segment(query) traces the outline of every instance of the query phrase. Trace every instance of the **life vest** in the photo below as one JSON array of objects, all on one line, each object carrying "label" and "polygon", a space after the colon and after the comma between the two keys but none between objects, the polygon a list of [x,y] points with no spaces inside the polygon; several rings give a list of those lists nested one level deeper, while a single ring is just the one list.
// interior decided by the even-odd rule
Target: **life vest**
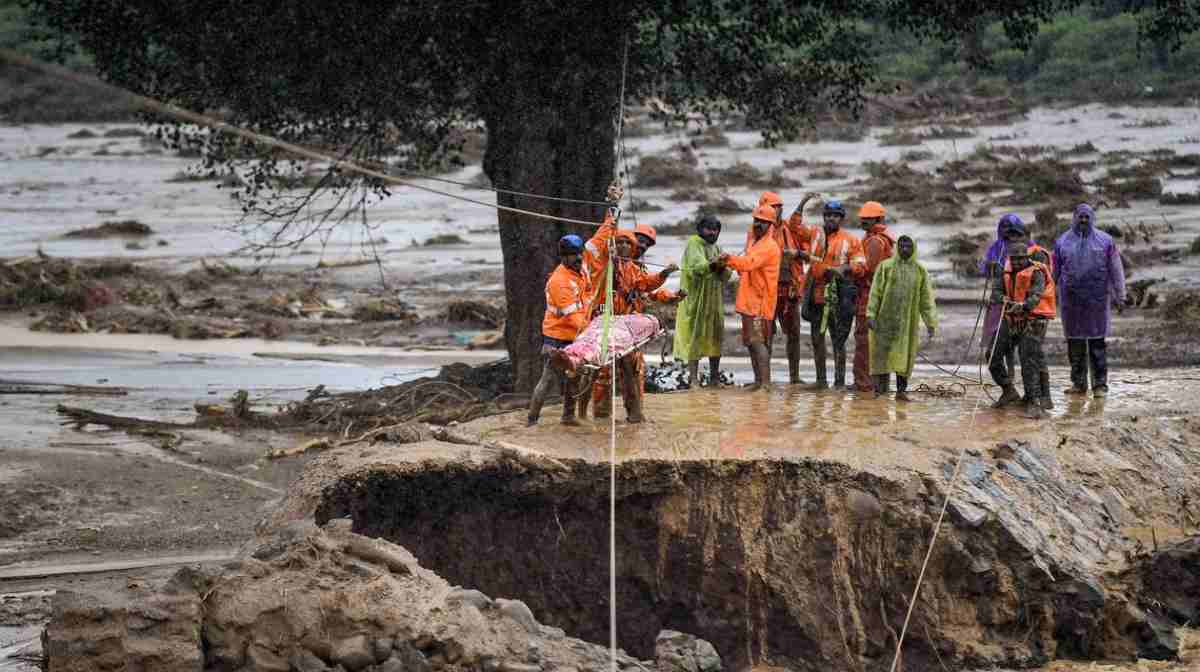
[{"label": "life vest", "polygon": [[1045,288],[1039,302],[1032,312],[1033,316],[1051,319],[1056,318],[1056,292],[1052,274],[1047,266],[1039,262],[1031,262],[1030,266],[1025,269],[1014,274],[1012,268],[1011,261],[1006,261],[1003,278],[1006,295],[1014,302],[1022,302],[1026,299],[1035,272],[1042,272],[1045,279]]}]

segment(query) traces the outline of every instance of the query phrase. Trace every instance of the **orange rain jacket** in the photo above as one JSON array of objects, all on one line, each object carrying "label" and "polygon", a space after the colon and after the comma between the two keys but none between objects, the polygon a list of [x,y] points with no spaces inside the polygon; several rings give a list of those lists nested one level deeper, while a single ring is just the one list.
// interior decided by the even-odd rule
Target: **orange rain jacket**
[{"label": "orange rain jacket", "polygon": [[574,341],[589,323],[591,312],[589,303],[593,294],[589,276],[585,273],[580,273],[560,264],[551,275],[546,286],[546,309],[542,330],[544,336],[564,341]]},{"label": "orange rain jacket", "polygon": [[[585,244],[583,255],[583,269],[589,277],[590,287],[593,291],[603,288],[606,268],[611,250],[609,246],[616,243],[614,239],[617,230],[610,211],[607,211],[603,222],[596,232]],[[594,296],[588,297],[592,305],[599,305],[599,299]]]},{"label": "orange rain jacket", "polygon": [[[633,260],[617,259],[614,266],[614,300],[613,313],[619,315],[624,315],[644,312],[646,299],[664,303],[675,299],[675,294],[669,290],[661,288],[668,278],[661,273],[649,273],[644,265]],[[598,314],[606,303],[607,296],[602,275],[593,314]],[[628,237],[631,243],[635,241],[633,232],[623,229],[616,232],[618,237]]]},{"label": "orange rain jacket", "polygon": [[858,313],[865,319],[866,311],[874,274],[878,266],[885,260],[891,257],[897,240],[893,233],[883,224],[877,224],[868,231],[862,242],[865,261],[865,272],[858,282]]},{"label": "orange rain jacket", "polygon": [[735,308],[740,315],[774,320],[778,295],[778,284],[782,251],[775,238],[773,227],[764,235],[754,243],[743,256],[732,256],[728,258],[728,267],[739,272],[740,279]]}]

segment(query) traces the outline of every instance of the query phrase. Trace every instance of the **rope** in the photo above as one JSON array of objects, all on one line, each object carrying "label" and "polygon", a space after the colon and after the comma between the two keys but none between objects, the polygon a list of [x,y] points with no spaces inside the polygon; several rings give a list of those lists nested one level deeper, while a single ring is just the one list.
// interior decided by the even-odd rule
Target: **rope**
[{"label": "rope", "polygon": [[[610,406],[610,502],[609,513],[610,541],[609,573],[610,627],[610,672],[618,672],[617,649],[617,636],[616,577],[617,573],[616,550],[616,407],[617,358],[614,356],[611,365]],[[622,141],[629,46],[629,36],[626,30],[624,38],[621,79],[618,103],[618,117],[614,163],[614,177],[619,176],[620,149]],[[610,241],[609,256],[606,273],[607,277],[606,299],[602,348],[602,358],[609,346],[611,319],[614,302],[613,281],[614,262],[613,257],[615,241]]]},{"label": "rope", "polygon": [[608,207],[611,203],[604,201],[598,201],[550,196],[519,191],[485,186],[440,177],[424,175],[402,171],[398,171],[399,175],[413,179],[427,180],[451,184],[468,188],[548,201],[601,206]]},{"label": "rope", "polygon": [[[935,547],[951,496],[957,483],[969,443],[964,442],[957,456],[953,473],[947,487],[945,495],[912,596],[909,602],[905,618],[897,641],[895,654],[889,672],[896,672],[900,661],[902,648],[928,565]],[[968,435],[972,433],[982,396],[977,396],[976,403],[972,411],[968,431]],[[994,356],[995,347],[998,341],[999,329],[991,347],[991,356]],[[1002,307],[1001,322],[1003,321],[1008,305],[1007,301]]]},{"label": "rope", "polygon": [[58,66],[40,62],[8,49],[0,49],[0,60],[31,69],[53,77],[113,94],[142,109],[181,121],[192,123],[222,133],[313,160],[327,162],[334,168],[377,179],[391,184],[400,185],[454,199],[517,214],[570,224],[583,225],[597,228],[601,225],[595,222],[563,217],[491,203],[413,183],[324,153],[241,128],[213,118],[122,89],[91,76],[80,74]]}]

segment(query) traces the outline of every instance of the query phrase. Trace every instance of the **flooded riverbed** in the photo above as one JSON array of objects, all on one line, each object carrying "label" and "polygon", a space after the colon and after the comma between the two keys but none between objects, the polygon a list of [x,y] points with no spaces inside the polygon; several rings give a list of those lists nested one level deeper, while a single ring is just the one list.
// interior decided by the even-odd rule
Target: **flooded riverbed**
[{"label": "flooded riverbed", "polygon": [[[245,242],[233,232],[241,213],[226,190],[211,182],[169,181],[195,165],[194,161],[160,153],[148,155],[141,138],[104,138],[103,132],[113,127],[88,126],[101,136],[89,139],[69,139],[82,126],[0,127],[0,191],[6,198],[0,210],[0,247],[8,255],[27,255],[41,249],[49,254],[75,257],[119,255],[148,260],[183,260],[230,254]],[[977,147],[1047,145],[1064,149],[1090,141],[1098,152],[1168,150],[1183,154],[1200,152],[1200,111],[1191,107],[1129,108],[1090,105],[1063,109],[1038,108],[1013,125],[975,127],[973,137],[955,140],[927,139],[919,148],[933,154],[931,159],[908,163],[924,171],[971,154]],[[369,213],[387,273],[400,281],[497,266],[501,262],[494,210],[406,187],[396,187],[391,198],[370,207]],[[819,180],[805,167],[783,169],[783,176],[801,181],[803,187],[781,190],[789,211],[807,190],[845,199],[861,189],[865,161],[898,161],[910,147],[881,144],[888,128],[878,127],[862,142],[823,142],[762,148],[759,133],[728,132],[729,146],[699,148],[699,168],[707,170],[747,162],[766,172],[782,168],[784,160],[831,161],[845,177]],[[1003,208],[992,207],[986,217],[972,215],[962,227],[923,223],[920,212],[893,211],[895,232],[914,236],[939,280],[948,281],[949,262],[934,255],[938,242],[957,231],[991,232]],[[1197,206],[1161,206],[1155,201],[1133,201],[1129,209],[1101,210],[1101,223],[1169,222],[1176,230],[1156,240],[1156,245],[1189,243],[1200,231]],[[124,240],[62,239],[67,231],[119,219],[135,219],[151,226],[156,233],[143,250],[126,250]],[[317,258],[336,259],[364,256],[363,233],[357,225],[342,228],[327,241],[314,241],[301,247],[302,255],[278,261],[301,265],[315,265]],[[660,211],[635,213],[637,220],[658,227],[693,216],[697,201],[670,201],[671,188],[642,188],[632,185],[631,195],[662,207]],[[735,186],[720,191],[746,207],[746,216],[726,215],[722,243],[729,249],[739,249],[758,190]],[[688,137],[676,132],[628,139],[630,150],[644,156],[664,151]],[[686,238],[665,235],[647,259],[661,264],[679,260]],[[1139,276],[1187,279],[1200,265],[1195,256],[1173,267],[1137,269]],[[1192,193],[1200,189],[1200,175],[1164,181],[1164,191]],[[470,244],[426,248],[419,244],[437,234],[457,234]],[[480,172],[476,164],[445,177],[468,181]],[[451,186],[447,189],[476,199],[491,200],[489,193]],[[1035,205],[1013,208],[1027,221],[1032,221]],[[361,277],[362,282],[378,278],[369,268]],[[1164,120],[1161,125],[1139,124],[1144,119]],[[1103,170],[1083,174],[1095,180]]]}]

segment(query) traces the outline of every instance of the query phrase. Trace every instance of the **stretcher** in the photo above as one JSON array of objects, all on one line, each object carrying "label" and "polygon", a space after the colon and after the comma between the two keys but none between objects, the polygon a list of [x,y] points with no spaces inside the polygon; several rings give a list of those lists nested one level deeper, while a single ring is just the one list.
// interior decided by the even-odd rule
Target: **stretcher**
[{"label": "stretcher", "polygon": [[590,373],[612,365],[615,360],[636,350],[665,333],[658,319],[652,315],[635,314],[612,316],[609,332],[609,349],[606,357],[601,361],[601,341],[603,337],[603,316],[596,317],[572,344],[551,353],[550,362],[557,369],[573,375]]}]

